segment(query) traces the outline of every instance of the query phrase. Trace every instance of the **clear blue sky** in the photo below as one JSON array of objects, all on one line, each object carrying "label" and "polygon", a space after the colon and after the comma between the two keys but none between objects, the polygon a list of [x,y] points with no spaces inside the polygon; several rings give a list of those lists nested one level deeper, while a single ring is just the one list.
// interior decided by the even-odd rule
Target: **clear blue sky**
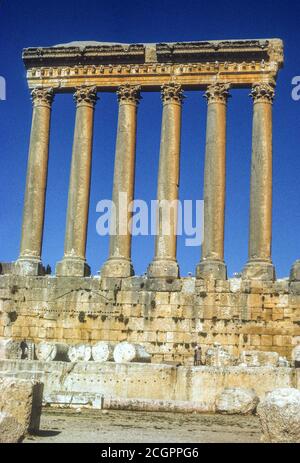
[{"label": "clear blue sky", "polygon": [[[292,77],[300,74],[300,2],[240,1],[149,1],[53,0],[49,3],[38,0],[0,0],[0,74],[7,80],[7,101],[0,101],[0,152],[1,158],[0,181],[0,261],[11,261],[18,258],[26,168],[31,119],[31,105],[21,56],[22,48],[32,46],[48,46],[74,40],[89,40],[117,42],[150,42],[279,37],[285,42],[285,66],[279,75],[276,101],[274,105],[274,168],[273,259],[279,276],[286,276],[294,260],[300,257],[300,213],[299,209],[300,175],[300,102],[291,100]],[[252,104],[247,91],[233,91],[228,110],[227,186],[225,254],[229,273],[241,270],[247,259]],[[75,112],[71,95],[56,96],[53,108],[48,187],[43,254],[43,262],[53,267],[63,254],[66,206]],[[103,94],[97,104],[95,118],[95,131],[87,259],[94,273],[100,268],[108,254],[108,239],[96,235],[96,204],[101,199],[111,197],[117,115],[117,104],[114,94]],[[202,199],[206,108],[201,92],[189,92],[185,101],[183,113],[180,198],[185,199]],[[138,119],[136,180],[136,198],[155,200],[160,135],[161,105],[159,93],[145,94],[140,105]],[[134,237],[133,242],[133,261],[137,274],[143,273],[153,256],[153,237]],[[184,236],[178,242],[178,258],[183,276],[194,269],[200,257],[200,248],[184,247]]]}]

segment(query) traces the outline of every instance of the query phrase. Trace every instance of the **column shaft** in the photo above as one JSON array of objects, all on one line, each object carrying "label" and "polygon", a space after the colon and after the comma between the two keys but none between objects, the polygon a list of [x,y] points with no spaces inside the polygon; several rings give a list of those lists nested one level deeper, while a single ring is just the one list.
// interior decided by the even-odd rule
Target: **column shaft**
[{"label": "column shaft", "polygon": [[163,107],[161,137],[158,180],[157,197],[158,202],[157,217],[157,234],[155,244],[155,256],[148,269],[148,275],[151,277],[164,278],[177,278],[179,275],[179,267],[176,259],[177,237],[178,193],[179,187],[180,151],[181,125],[181,114],[183,95],[180,84],[167,84],[162,86],[162,93]]},{"label": "column shaft", "polygon": [[90,269],[86,262],[86,248],[90,191],[90,189],[92,151],[94,108],[97,97],[96,94],[96,87],[87,87],[83,86],[78,88],[74,95],[77,105],[71,167],[68,202],[66,225],[64,259],[57,264],[56,272],[58,276],[88,276],[90,273]]},{"label": "column shaft", "polygon": [[224,237],[225,203],[226,165],[226,114],[229,84],[216,83],[209,86],[205,95],[208,103],[207,116],[206,141],[205,169],[204,178],[204,238],[202,248],[202,257],[201,261],[197,267],[196,274],[198,278],[205,278],[226,279],[227,275],[226,266],[224,260]]},{"label": "column shaft", "polygon": [[27,173],[24,207],[20,255],[15,265],[16,273],[26,275],[39,275],[44,273],[44,269],[41,262],[41,257],[43,236],[46,190],[47,182],[48,161],[50,128],[51,106],[53,99],[53,90],[48,88],[37,88],[32,91],[33,110]]},{"label": "column shaft", "polygon": [[267,83],[253,85],[252,96],[254,102],[253,111],[252,157],[251,166],[250,212],[249,255],[249,260],[243,271],[243,277],[265,280],[273,280],[275,277],[275,271],[271,259],[272,217],[272,104],[274,96],[274,87]]},{"label": "column shaft", "polygon": [[113,199],[115,216],[112,228],[116,232],[110,236],[110,253],[108,258],[101,271],[101,276],[112,277],[128,277],[134,274],[133,266],[131,260],[131,238],[130,221],[133,213],[129,211],[129,204],[134,200],[135,157],[136,145],[137,107],[140,96],[140,87],[127,85],[120,87],[117,93],[119,102],[119,110],[114,172],[113,193]]}]

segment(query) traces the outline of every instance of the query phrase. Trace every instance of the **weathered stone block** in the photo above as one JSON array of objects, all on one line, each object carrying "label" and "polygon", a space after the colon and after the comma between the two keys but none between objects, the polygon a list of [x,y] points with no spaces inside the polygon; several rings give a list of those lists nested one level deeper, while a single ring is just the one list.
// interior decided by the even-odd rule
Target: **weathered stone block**
[{"label": "weathered stone block", "polygon": [[206,352],[205,357],[205,361],[206,365],[217,367],[223,367],[233,365],[236,363],[236,359],[225,349],[220,345],[216,342],[213,347],[209,348]]},{"label": "weathered stone block", "polygon": [[171,292],[175,291],[180,291],[182,287],[182,280],[178,278],[147,278],[145,286],[146,291],[166,291]]},{"label": "weathered stone block", "polygon": [[20,341],[16,341],[10,338],[11,339],[6,339],[0,340],[0,360],[11,359],[21,359],[22,353],[21,344],[20,346]]},{"label": "weathered stone block", "polygon": [[272,346],[273,344],[273,339],[271,335],[262,335],[261,338],[261,345],[264,346]]},{"label": "weathered stone block", "polygon": [[262,400],[258,406],[257,409],[261,424],[263,433],[262,438],[263,441],[269,443],[300,443],[300,391],[292,388],[283,388],[281,389],[276,389],[266,395],[265,399]]},{"label": "weathered stone block", "polygon": [[0,275],[9,274],[13,273],[14,262],[9,262],[8,263],[4,262],[0,262]]},{"label": "weathered stone block", "polygon": [[275,335],[274,337],[273,335],[273,345],[276,346],[290,346],[292,343],[292,337],[290,336],[279,335]]},{"label": "weathered stone block", "polygon": [[133,276],[133,277],[120,280],[121,282],[121,286],[123,290],[138,291],[142,290],[145,286],[145,283],[147,278],[144,276]]},{"label": "weathered stone block", "polygon": [[217,399],[216,402],[216,412],[223,414],[249,414],[254,413],[259,402],[259,400],[254,390],[253,389],[235,388],[225,388]]},{"label": "weathered stone block", "polygon": [[166,292],[157,292],[155,296],[155,301],[157,305],[160,304],[164,304],[166,305],[170,303],[170,293]]},{"label": "weathered stone block", "polygon": [[35,380],[27,380],[11,378],[0,377],[0,411],[12,416],[27,432],[35,432],[39,430],[42,403],[43,389],[43,383]]},{"label": "weathered stone block", "polygon": [[179,267],[177,262],[172,260],[156,260],[154,259],[150,264],[148,267],[147,273],[150,279],[151,278],[164,279],[164,278],[169,279],[177,279],[179,276]]},{"label": "weathered stone block", "polygon": [[24,438],[26,434],[26,430],[25,426],[21,424],[12,416],[4,412],[0,412],[0,443],[21,443]]},{"label": "weathered stone block", "polygon": [[196,268],[196,275],[197,279],[205,279],[210,280],[208,279],[217,280],[226,280],[227,278],[227,269],[225,263],[220,261],[206,260],[208,261],[203,261],[198,264]]},{"label": "weathered stone block", "polygon": [[41,276],[45,275],[45,269],[40,261],[36,260],[29,259],[23,258],[25,259],[21,258],[15,262],[14,266],[12,266],[11,270],[15,275],[24,276]]},{"label": "weathered stone block", "polygon": [[290,291],[291,293],[296,295],[300,295],[300,281],[291,281],[290,286]]},{"label": "weathered stone block", "polygon": [[109,258],[102,267],[101,272],[101,277],[106,278],[128,278],[134,275],[134,271],[132,263],[129,259],[121,258]]},{"label": "weathered stone block", "polygon": [[232,278],[228,280],[229,282],[229,288],[232,293],[236,293],[240,292],[241,288],[242,282],[241,278]]},{"label": "weathered stone block", "polygon": [[279,356],[280,355],[276,352],[266,352],[254,350],[250,351],[243,351],[241,354],[240,358],[240,362],[250,367],[274,366],[278,366]]},{"label": "weathered stone block", "polygon": [[90,276],[91,272],[89,265],[83,260],[81,259],[74,259],[70,258],[70,259],[67,258],[57,263],[56,268],[56,275],[62,277],[85,277]]},{"label": "weathered stone block", "polygon": [[290,281],[293,282],[299,282],[300,280],[300,260],[296,260],[296,261],[293,265],[290,274]]}]

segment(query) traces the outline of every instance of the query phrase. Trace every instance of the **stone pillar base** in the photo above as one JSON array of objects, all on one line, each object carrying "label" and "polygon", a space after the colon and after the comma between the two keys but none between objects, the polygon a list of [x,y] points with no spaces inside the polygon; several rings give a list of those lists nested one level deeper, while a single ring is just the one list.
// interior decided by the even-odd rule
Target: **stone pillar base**
[{"label": "stone pillar base", "polygon": [[296,260],[296,261],[293,265],[291,269],[290,276],[290,281],[294,282],[295,281],[300,281],[300,260]]},{"label": "stone pillar base", "polygon": [[44,276],[45,274],[45,269],[43,266],[41,261],[35,259],[25,258],[20,257],[14,264],[13,273],[17,275],[24,276]]},{"label": "stone pillar base", "polygon": [[57,263],[56,268],[56,276],[66,276],[86,277],[90,276],[91,273],[89,265],[84,260],[80,259],[64,258],[63,260]]},{"label": "stone pillar base", "polygon": [[148,268],[147,273],[149,278],[178,278],[179,276],[179,267],[177,261],[171,260],[153,260],[150,264]]},{"label": "stone pillar base", "polygon": [[196,270],[196,278],[199,279],[210,279],[210,278],[218,280],[226,280],[227,278],[227,269],[226,265],[223,261],[219,260],[203,260],[197,265]]},{"label": "stone pillar base", "polygon": [[124,278],[130,277],[134,275],[134,271],[133,266],[131,260],[123,258],[109,258],[104,264],[101,270],[101,277],[105,277]]},{"label": "stone pillar base", "polygon": [[275,268],[271,262],[261,261],[249,261],[245,266],[242,273],[242,279],[247,280],[252,280],[270,281],[274,281],[276,277],[275,274]]},{"label": "stone pillar base", "polygon": [[9,274],[13,274],[14,272],[15,262],[0,262],[0,275]]}]

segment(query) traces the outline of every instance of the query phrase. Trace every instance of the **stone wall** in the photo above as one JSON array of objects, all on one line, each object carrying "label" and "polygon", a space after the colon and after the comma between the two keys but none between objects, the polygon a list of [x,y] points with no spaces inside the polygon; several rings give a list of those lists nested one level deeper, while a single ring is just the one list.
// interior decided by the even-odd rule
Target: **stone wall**
[{"label": "stone wall", "polygon": [[260,399],[264,398],[266,392],[275,388],[286,387],[300,388],[300,379],[299,370],[288,368],[256,367],[250,368],[241,366],[221,368],[203,366],[197,367],[145,364],[141,363],[118,364],[111,362],[100,363],[96,362],[79,362],[75,363],[59,362],[15,361],[0,361],[0,375],[17,377],[27,379],[34,377],[44,383],[44,403],[57,404],[89,405],[99,409],[104,399],[104,408],[116,407],[125,408],[133,405],[132,400],[140,402],[136,404],[138,409],[154,409],[159,405],[169,411],[175,406],[183,411],[194,409],[198,411],[209,412],[215,412],[215,401],[226,387],[252,388]]},{"label": "stone wall", "polygon": [[188,364],[193,361],[193,349],[196,344],[201,345],[203,352],[215,342],[220,343],[236,356],[243,350],[275,351],[284,356],[290,357],[293,346],[300,342],[300,295],[297,287],[293,289],[288,280],[279,280],[275,282],[247,281],[232,279],[227,281],[199,280],[190,277],[176,280],[164,280],[135,277],[124,279],[103,278],[53,277],[25,277],[10,275],[0,275],[0,338],[11,338],[38,342],[42,340],[61,341],[71,344],[82,342],[93,344],[100,340],[116,342],[127,340],[131,342],[143,344],[152,356],[152,361],[156,363],[172,361]]}]

